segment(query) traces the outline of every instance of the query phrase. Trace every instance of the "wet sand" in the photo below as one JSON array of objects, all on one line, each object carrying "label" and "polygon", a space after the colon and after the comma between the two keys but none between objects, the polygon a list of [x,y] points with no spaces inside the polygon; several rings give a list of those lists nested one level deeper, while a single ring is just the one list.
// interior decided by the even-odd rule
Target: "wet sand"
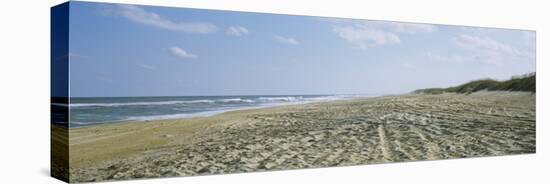
[{"label": "wet sand", "polygon": [[176,176],[187,176],[226,173],[339,166],[395,162],[536,153],[535,122],[535,94],[519,92],[481,92],[468,95],[456,94],[390,96],[286,106],[263,109],[235,111],[204,118],[117,123],[70,129],[70,181],[77,182]]}]

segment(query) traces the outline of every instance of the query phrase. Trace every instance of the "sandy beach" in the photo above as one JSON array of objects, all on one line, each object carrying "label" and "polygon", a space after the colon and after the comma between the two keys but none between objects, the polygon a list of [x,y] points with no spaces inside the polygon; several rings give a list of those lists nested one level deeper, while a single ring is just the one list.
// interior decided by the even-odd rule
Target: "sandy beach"
[{"label": "sandy beach", "polygon": [[422,95],[418,94],[377,97],[274,107],[261,109],[233,111],[209,117],[186,119],[114,123],[69,129],[70,182],[79,182],[145,178],[164,176],[186,176],[241,172],[340,166],[394,162],[535,153],[536,149],[535,125],[535,94],[527,92],[479,92],[468,95],[451,93],[435,95]]}]

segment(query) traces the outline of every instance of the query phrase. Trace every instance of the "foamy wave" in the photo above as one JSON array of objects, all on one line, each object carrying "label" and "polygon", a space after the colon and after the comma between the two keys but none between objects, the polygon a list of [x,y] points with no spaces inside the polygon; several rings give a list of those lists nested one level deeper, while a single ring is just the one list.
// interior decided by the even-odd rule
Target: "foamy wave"
[{"label": "foamy wave", "polygon": [[145,116],[130,117],[126,120],[131,121],[143,121],[156,120],[175,119],[191,118],[196,117],[206,117],[221,113],[225,112],[223,111],[207,111],[209,112],[191,113],[173,114],[165,115]]},{"label": "foamy wave", "polygon": [[138,102],[116,103],[90,103],[74,104],[70,104],[70,107],[107,107],[128,106],[152,105],[163,105],[184,104],[206,103],[240,103],[238,102],[245,103],[252,103],[256,102],[254,100],[237,98],[229,98],[229,99],[207,100],[200,100],[178,101],[171,101],[149,102]]},{"label": "foamy wave", "polygon": [[[135,121],[142,121],[157,120],[174,119],[190,118],[199,117],[206,117],[215,115],[220,114],[226,112],[239,110],[254,109],[272,107],[284,105],[295,104],[301,104],[319,101],[327,101],[341,99],[340,97],[332,96],[309,98],[304,99],[304,98],[300,96],[296,97],[288,96],[290,97],[260,97],[256,100],[263,101],[267,101],[272,103],[261,103],[256,106],[246,107],[237,107],[221,109],[195,113],[186,113],[176,114],[160,115],[146,116],[130,117],[126,120]],[[225,102],[257,102],[253,100],[237,98],[231,99],[222,99],[216,101]]]},{"label": "foamy wave", "polygon": [[253,103],[256,101],[248,99],[235,98],[231,98],[229,99],[222,99],[218,101],[227,103],[234,102],[240,102],[249,103]]},{"label": "foamy wave", "polygon": [[157,120],[178,119],[190,118],[201,117],[207,117],[219,114],[226,112],[240,110],[253,109],[260,108],[262,107],[243,107],[239,108],[231,108],[201,112],[193,113],[170,114],[166,115],[160,115],[144,116],[140,116],[130,117],[126,120],[133,121],[142,121]]},{"label": "foamy wave", "polygon": [[[98,103],[70,104],[70,107],[84,107],[79,109],[73,113],[82,113],[77,116],[71,116],[71,124],[75,126],[86,126],[94,124],[127,121],[142,121],[168,119],[178,119],[198,117],[205,117],[214,115],[229,111],[248,109],[265,108],[286,105],[293,105],[345,99],[351,99],[358,96],[340,95],[329,95],[325,96],[265,96],[235,97],[209,97],[176,101],[166,101],[146,102],[142,101],[121,103]],[[146,106],[136,110],[150,109],[159,114],[153,115],[145,115],[138,113],[130,113],[133,115],[112,116],[112,113],[122,110],[134,112],[132,106],[141,106]],[[87,109],[86,107],[112,107],[113,111],[95,111],[95,109]],[[165,105],[168,104],[183,104],[181,105],[176,105],[160,108],[153,105]],[[166,108],[171,110],[164,111]],[[189,112],[191,110],[194,112]]]},{"label": "foamy wave", "polygon": [[338,100],[346,98],[347,97],[337,96],[324,96],[322,97],[318,97],[308,98],[307,101],[327,101]]},{"label": "foamy wave", "polygon": [[143,106],[164,105],[187,104],[197,104],[201,103],[205,104],[209,104],[222,103],[220,104],[229,103],[242,103],[251,104],[256,103],[260,104],[277,103],[303,102],[324,101],[342,99],[342,97],[333,96],[329,96],[309,97],[305,98],[301,96],[282,96],[278,97],[258,97],[253,99],[239,98],[210,99],[187,100],[173,101],[164,101],[142,102],[104,103],[72,103],[68,106],[75,108],[94,107],[108,107],[131,106]]},{"label": "foamy wave", "polygon": [[303,100],[303,97],[301,96],[296,97],[292,96],[288,96],[286,97],[259,97],[258,100],[265,102],[292,102],[299,101]]},{"label": "foamy wave", "polygon": [[191,100],[189,101],[171,101],[151,102],[138,102],[118,103],[96,103],[70,104],[70,107],[95,107],[93,106],[100,107],[107,107],[124,106],[128,106],[149,105],[163,105],[180,104],[201,103],[215,103],[215,101],[211,100]]}]

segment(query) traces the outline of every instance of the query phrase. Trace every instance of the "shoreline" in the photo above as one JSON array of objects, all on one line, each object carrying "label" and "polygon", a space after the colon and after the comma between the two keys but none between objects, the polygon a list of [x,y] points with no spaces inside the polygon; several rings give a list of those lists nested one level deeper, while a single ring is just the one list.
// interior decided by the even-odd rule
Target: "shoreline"
[{"label": "shoreline", "polygon": [[[172,120],[181,120],[199,118],[206,118],[226,113],[238,111],[248,110],[265,109],[281,107],[309,104],[320,103],[328,103],[338,101],[354,100],[358,100],[376,97],[391,96],[393,95],[384,95],[380,96],[375,96],[351,97],[338,99],[317,101],[290,102],[288,103],[273,104],[260,106],[246,107],[240,107],[232,109],[211,111],[207,111],[195,113],[187,114],[180,114],[158,115],[161,116],[188,116],[186,117],[163,118],[151,119],[142,118],[144,119],[125,120],[115,121],[110,121],[91,123],[84,123],[77,126],[69,126],[70,129],[76,129],[89,127],[96,126],[100,126],[108,124],[130,123],[149,122],[153,121]],[[196,113],[198,115],[192,115]]]},{"label": "shoreline", "polygon": [[535,95],[522,93],[498,92],[488,92],[467,95],[459,94],[424,95],[413,94],[397,95],[282,106],[268,108],[233,111],[207,117],[184,119],[117,123],[70,129],[71,181],[96,181],[167,176],[183,176],[305,168],[429,160],[536,153],[535,132]]}]

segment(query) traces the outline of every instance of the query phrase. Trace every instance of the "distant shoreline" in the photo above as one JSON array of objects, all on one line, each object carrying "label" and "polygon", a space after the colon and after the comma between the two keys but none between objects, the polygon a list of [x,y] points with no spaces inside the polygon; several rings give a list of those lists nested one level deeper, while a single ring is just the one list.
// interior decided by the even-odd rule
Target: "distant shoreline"
[{"label": "distant shoreline", "polygon": [[272,95],[266,94],[260,94],[256,95],[256,94],[252,95],[244,94],[242,95],[179,95],[153,96],[101,96],[74,96],[70,98],[72,99],[87,98],[145,98],[155,98],[176,97],[237,97],[248,96],[252,97],[273,96],[278,96],[282,97],[287,96],[331,96],[346,95],[353,96],[351,95],[368,96],[373,95],[377,96],[374,94],[270,94]]},{"label": "distant shoreline", "polygon": [[[339,99],[334,99],[319,101],[305,101],[289,103],[284,103],[267,105],[261,106],[245,107],[213,111],[209,111],[193,114],[180,114],[174,114],[174,118],[169,115],[165,118],[145,119],[122,120],[118,121],[113,121],[97,122],[86,124],[81,124],[77,126],[69,126],[70,129],[75,129],[112,124],[129,123],[146,122],[166,120],[181,120],[199,118],[205,118],[227,113],[239,111],[275,108],[279,107],[283,107],[299,105],[317,103],[327,103],[339,101],[355,100],[359,99],[363,99],[375,97],[381,97],[379,96],[360,96],[356,97],[348,97],[344,99],[343,98]],[[222,97],[227,97],[225,96],[219,96]],[[132,98],[131,96],[127,98]]]}]

